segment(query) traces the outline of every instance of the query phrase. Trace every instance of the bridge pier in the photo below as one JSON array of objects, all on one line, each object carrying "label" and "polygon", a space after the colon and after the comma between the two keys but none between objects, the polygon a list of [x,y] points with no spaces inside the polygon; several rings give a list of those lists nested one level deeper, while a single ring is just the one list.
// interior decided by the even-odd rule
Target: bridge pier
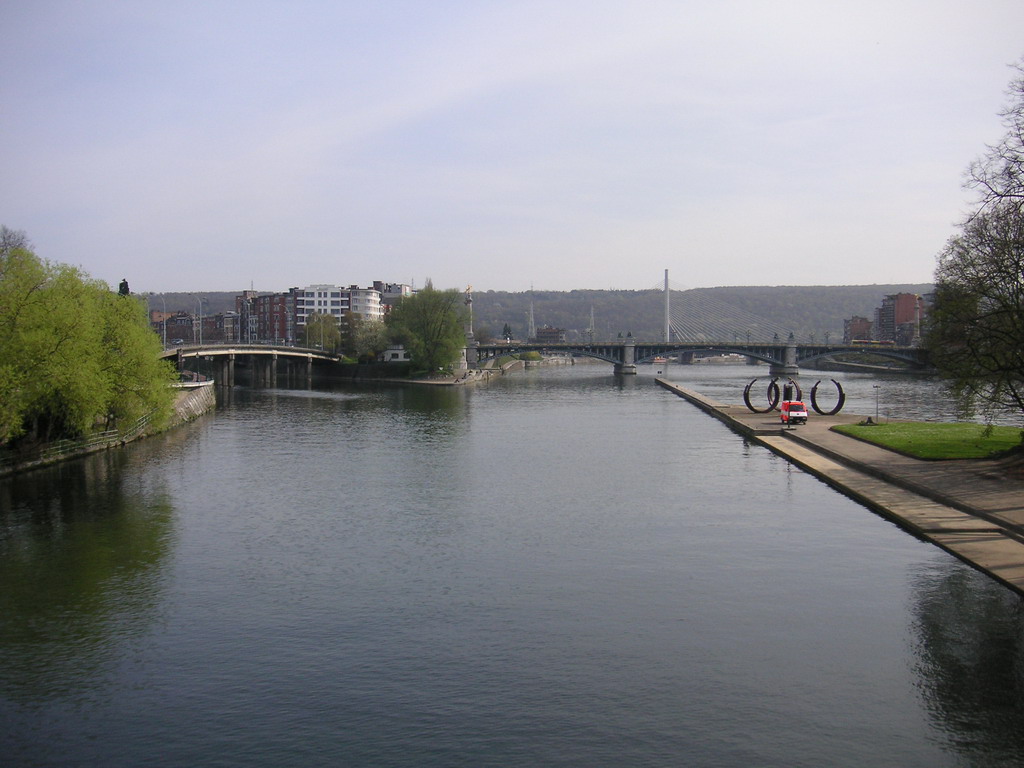
[{"label": "bridge pier", "polygon": [[270,361],[264,357],[258,357],[254,356],[252,360],[253,380],[254,386],[261,387],[268,387],[270,378]]},{"label": "bridge pier", "polygon": [[784,348],[783,360],[782,364],[774,363],[771,365],[770,372],[772,376],[794,376],[799,374],[799,367],[797,363],[797,352],[795,343],[791,342]]},{"label": "bridge pier", "polygon": [[217,366],[218,372],[215,377],[216,383],[220,386],[229,387],[233,387],[235,383],[234,378],[234,355],[229,355],[220,359]]},{"label": "bridge pier", "polygon": [[621,363],[616,363],[614,370],[615,375],[634,375],[638,372],[635,362],[636,358],[635,341],[630,335],[625,341],[623,345],[623,358]]}]

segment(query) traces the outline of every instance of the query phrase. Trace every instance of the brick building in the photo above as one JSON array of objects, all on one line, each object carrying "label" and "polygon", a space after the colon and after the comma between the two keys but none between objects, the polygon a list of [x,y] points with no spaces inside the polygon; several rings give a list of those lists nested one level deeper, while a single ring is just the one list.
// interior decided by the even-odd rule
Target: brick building
[{"label": "brick building", "polygon": [[874,331],[874,339],[878,341],[894,342],[900,345],[909,346],[918,342],[920,335],[920,325],[924,310],[924,301],[920,295],[909,293],[900,293],[886,296],[877,310]]},{"label": "brick building", "polygon": [[412,295],[412,289],[405,285],[375,281],[372,287],[362,288],[356,285],[345,287],[329,284],[315,284],[300,288],[294,287],[283,293],[263,294],[248,289],[236,297],[236,325],[239,340],[247,343],[268,342],[287,344],[296,343],[301,337],[308,318],[316,314],[332,315],[339,324],[344,317],[351,315],[381,321],[397,297]]},{"label": "brick building", "polygon": [[865,317],[855,316],[847,320],[844,320],[844,334],[843,339],[844,343],[849,344],[856,340],[868,340],[872,339],[873,329],[873,322]]},{"label": "brick building", "polygon": [[536,329],[536,335],[535,342],[540,344],[549,343],[564,343],[566,340],[566,330],[561,328],[556,328],[546,325]]}]

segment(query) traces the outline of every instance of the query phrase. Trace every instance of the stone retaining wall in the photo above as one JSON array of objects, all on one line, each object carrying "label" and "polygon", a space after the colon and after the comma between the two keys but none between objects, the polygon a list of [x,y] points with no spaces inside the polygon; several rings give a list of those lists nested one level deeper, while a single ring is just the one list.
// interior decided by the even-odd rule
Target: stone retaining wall
[{"label": "stone retaining wall", "polygon": [[174,412],[171,418],[169,426],[173,427],[193,420],[215,408],[216,404],[214,381],[191,383],[178,385],[180,391],[174,405]]}]

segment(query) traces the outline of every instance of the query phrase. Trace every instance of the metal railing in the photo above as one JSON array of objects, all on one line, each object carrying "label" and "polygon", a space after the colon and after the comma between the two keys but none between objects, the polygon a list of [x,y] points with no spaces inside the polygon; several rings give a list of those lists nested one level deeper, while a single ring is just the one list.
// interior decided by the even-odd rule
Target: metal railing
[{"label": "metal railing", "polygon": [[142,417],[123,430],[112,429],[95,432],[78,439],[63,439],[50,442],[34,450],[17,452],[0,448],[0,473],[17,466],[54,463],[66,457],[88,453],[108,448],[121,443],[133,440],[143,433],[152,421],[153,412]]}]

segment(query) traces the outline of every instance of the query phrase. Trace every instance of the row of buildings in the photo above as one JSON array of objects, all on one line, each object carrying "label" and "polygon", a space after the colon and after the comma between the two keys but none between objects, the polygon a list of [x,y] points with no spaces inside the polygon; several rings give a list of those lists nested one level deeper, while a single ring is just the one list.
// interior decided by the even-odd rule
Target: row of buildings
[{"label": "row of buildings", "polygon": [[874,321],[857,315],[844,321],[844,343],[850,344],[863,341],[890,343],[902,346],[914,346],[920,342],[922,320],[926,316],[929,298],[911,293],[899,293],[885,296],[880,306],[876,308]]},{"label": "row of buildings", "polygon": [[398,300],[413,293],[410,285],[374,281],[371,287],[363,288],[353,284],[347,287],[324,284],[296,287],[280,293],[264,293],[248,290],[236,296],[234,311],[205,315],[195,315],[185,312],[170,313],[150,310],[150,321],[154,329],[161,334],[165,344],[218,343],[261,343],[294,344],[300,339],[308,319],[315,314],[327,314],[339,321],[344,317],[353,316],[371,320],[382,320]]}]

